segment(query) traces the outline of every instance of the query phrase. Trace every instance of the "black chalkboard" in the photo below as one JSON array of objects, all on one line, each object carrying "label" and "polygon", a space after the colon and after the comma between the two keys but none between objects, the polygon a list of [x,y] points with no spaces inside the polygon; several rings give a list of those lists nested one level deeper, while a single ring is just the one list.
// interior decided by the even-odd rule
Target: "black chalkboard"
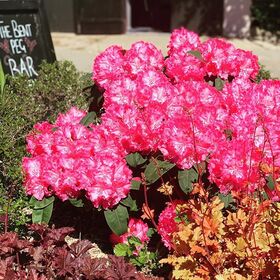
[{"label": "black chalkboard", "polygon": [[45,60],[51,63],[55,61],[55,54],[47,20],[45,11],[43,5],[43,0],[0,0],[0,62],[6,74],[16,75],[20,73],[28,75],[30,77],[36,77],[38,68],[42,61]]}]

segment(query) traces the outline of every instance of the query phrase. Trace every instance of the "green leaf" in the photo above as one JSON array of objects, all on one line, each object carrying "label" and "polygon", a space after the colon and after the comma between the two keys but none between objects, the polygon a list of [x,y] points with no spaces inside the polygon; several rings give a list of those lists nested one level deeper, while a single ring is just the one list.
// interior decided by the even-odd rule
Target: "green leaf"
[{"label": "green leaf", "polygon": [[141,185],[141,181],[132,180],[131,183],[131,190],[139,190]]},{"label": "green leaf", "polygon": [[198,174],[194,168],[191,168],[187,170],[178,171],[178,177],[179,185],[183,192],[187,194],[191,192],[193,188],[193,182],[196,182],[198,179]]},{"label": "green leaf", "polygon": [[275,184],[273,178],[272,174],[271,176],[270,174],[269,177],[268,175],[266,179],[267,181],[267,186],[268,186],[270,190],[274,190],[275,188]]},{"label": "green leaf", "polygon": [[136,245],[134,246],[141,245],[142,244],[141,240],[137,237],[135,236],[131,236],[129,237],[128,238],[128,243],[131,245]]},{"label": "green leaf", "polygon": [[83,126],[88,126],[93,123],[96,124],[97,120],[97,114],[93,111],[91,112],[89,112],[86,116],[81,119],[80,124],[85,125]]},{"label": "green leaf", "polygon": [[136,205],[136,200],[133,200],[129,194],[128,197],[122,200],[120,203],[125,206],[129,207],[131,211],[138,211],[137,204]]},{"label": "green leaf", "polygon": [[52,215],[54,201],[55,199],[52,195],[51,197],[45,198],[42,201],[38,200],[34,197],[31,198],[29,204],[30,202],[30,206],[33,208],[32,215],[32,222],[35,223],[44,223],[48,224]]},{"label": "green leaf", "polygon": [[140,267],[144,264],[142,263],[137,259],[139,258],[132,258],[134,259],[130,259],[130,263],[134,265],[135,266],[140,266]]},{"label": "green leaf", "polygon": [[154,228],[149,228],[147,234],[147,236],[151,238],[152,236],[156,231]]},{"label": "green leaf", "polygon": [[185,214],[183,214],[177,213],[177,215],[174,219],[175,222],[178,223],[184,222],[185,224],[189,224],[188,216]]},{"label": "green leaf", "polygon": [[29,202],[30,206],[34,209],[36,210],[41,209],[43,209],[47,207],[54,202],[55,198],[56,197],[52,196],[50,197],[45,198],[42,200],[38,200],[34,197],[31,197],[30,201]]},{"label": "green leaf", "polygon": [[6,80],[4,72],[1,61],[0,62],[0,94],[3,94],[4,93],[4,89],[6,82]]},{"label": "green leaf", "polygon": [[105,218],[108,225],[113,232],[118,235],[122,235],[123,233],[127,232],[128,212],[126,207],[121,205],[118,205],[118,207],[112,210],[108,210],[104,211]]},{"label": "green leaf", "polygon": [[117,256],[121,256],[125,257],[125,256],[129,255],[129,247],[128,245],[123,243],[120,243],[116,245],[115,246],[113,250],[115,255]]},{"label": "green leaf", "polygon": [[148,256],[147,252],[140,252],[138,258],[137,256],[137,261],[142,265],[146,264],[149,260],[149,254]]},{"label": "green leaf", "polygon": [[74,206],[78,208],[82,208],[84,205],[83,201],[81,200],[83,199],[69,199],[69,202]]},{"label": "green leaf", "polygon": [[148,160],[144,158],[143,158],[140,153],[135,152],[137,153],[132,153],[126,156],[126,160],[128,164],[132,167],[137,167],[137,166],[142,164],[146,162]]},{"label": "green leaf", "polygon": [[215,79],[215,88],[220,91],[223,89],[225,83],[222,79],[218,77],[218,78]]},{"label": "green leaf", "polygon": [[196,50],[191,50],[186,53],[188,53],[194,56],[200,60],[203,60],[202,56],[200,51]]},{"label": "green leaf", "polygon": [[231,204],[234,202],[232,195],[230,193],[226,195],[219,193],[218,196],[220,199],[224,204],[224,208],[228,208],[230,205]]},{"label": "green leaf", "polygon": [[167,161],[154,160],[150,160],[150,162],[147,166],[144,172],[147,184],[151,184],[155,182],[163,175],[170,170],[176,165]]}]

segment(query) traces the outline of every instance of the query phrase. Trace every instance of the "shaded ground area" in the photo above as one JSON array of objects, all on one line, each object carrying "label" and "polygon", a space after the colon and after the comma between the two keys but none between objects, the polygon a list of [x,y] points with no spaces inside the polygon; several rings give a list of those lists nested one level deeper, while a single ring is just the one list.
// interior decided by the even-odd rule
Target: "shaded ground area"
[{"label": "shaded ground area", "polygon": [[[58,60],[69,60],[73,62],[80,71],[91,72],[92,64],[93,60],[98,54],[111,45],[115,44],[123,46],[126,50],[133,43],[140,40],[151,42],[161,49],[165,55],[167,51],[166,47],[169,39],[170,33],[142,32],[133,32],[131,33],[116,35],[78,35],[71,33],[52,33],[52,37],[56,54]],[[260,63],[266,66],[266,69],[270,71],[273,77],[280,78],[280,45],[275,45],[271,43],[259,40],[237,39],[231,39],[230,41],[237,47],[242,49],[249,50],[258,56]]]}]

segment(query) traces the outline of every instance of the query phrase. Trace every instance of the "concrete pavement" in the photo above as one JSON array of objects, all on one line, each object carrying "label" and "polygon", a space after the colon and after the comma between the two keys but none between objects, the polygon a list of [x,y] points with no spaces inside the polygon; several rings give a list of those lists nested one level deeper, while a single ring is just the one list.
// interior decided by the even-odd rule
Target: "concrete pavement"
[{"label": "concrete pavement", "polygon": [[[169,40],[170,33],[144,32],[131,32],[131,33],[116,35],[78,35],[71,33],[51,33],[56,54],[58,60],[71,60],[80,71],[91,72],[93,60],[97,55],[111,45],[120,45],[125,49],[130,48],[131,44],[140,40],[151,42],[161,49],[164,55],[166,55],[167,49],[166,47]],[[259,61],[270,71],[273,77],[280,78],[280,45],[275,45],[271,43],[259,40],[237,39],[231,39],[230,41],[237,47],[246,50],[250,50],[259,57]]]}]

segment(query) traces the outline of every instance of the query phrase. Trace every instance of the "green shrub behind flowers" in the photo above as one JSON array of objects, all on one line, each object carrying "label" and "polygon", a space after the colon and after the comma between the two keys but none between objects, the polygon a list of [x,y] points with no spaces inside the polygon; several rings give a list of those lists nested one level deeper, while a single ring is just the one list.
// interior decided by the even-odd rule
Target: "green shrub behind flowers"
[{"label": "green shrub behind flowers", "polygon": [[82,93],[83,88],[91,84],[88,75],[79,73],[72,63],[66,61],[64,62],[57,62],[53,64],[49,64],[45,62],[41,65],[38,78],[35,80],[30,79],[26,76],[8,76],[1,83],[2,87],[0,101],[0,172],[0,215],[4,215],[8,206],[11,229],[17,229],[26,223],[29,219],[27,215],[28,211],[28,200],[21,187],[22,179],[21,158],[26,155],[25,144],[25,138],[35,122],[51,119],[60,112],[65,111],[75,104],[87,110],[88,104],[86,93]]},{"label": "green shrub behind flowers", "polygon": [[[84,122],[87,117],[86,112],[73,107],[67,113],[59,115],[55,122],[37,123],[27,138],[27,149],[31,156],[23,158],[23,167],[26,175],[24,185],[28,195],[32,195],[39,201],[54,195],[64,201],[86,197],[97,208],[104,208],[107,223],[114,233],[112,242],[125,244],[123,255],[135,261],[147,244],[156,247],[156,238],[148,238],[149,228],[154,228],[171,256],[166,261],[174,266],[173,277],[177,279],[229,279],[227,274],[234,273],[234,279],[256,279],[260,277],[274,277],[278,272],[279,253],[277,247],[279,243],[278,224],[267,220],[272,209],[277,209],[276,204],[280,194],[280,132],[278,126],[280,119],[280,80],[266,80],[256,83],[260,69],[257,57],[250,52],[238,49],[225,40],[212,38],[202,43],[197,34],[182,28],[172,32],[167,59],[153,44],[140,41],[132,45],[129,50],[124,50],[119,46],[111,46],[96,58],[93,67],[93,80],[104,94],[103,112],[98,122]],[[129,243],[134,237],[144,245],[136,243],[132,250]],[[226,238],[226,245],[220,244],[215,238]],[[237,262],[222,262],[233,255]],[[274,269],[267,269],[265,260],[270,265]],[[241,251],[240,255],[234,253],[235,248]],[[258,242],[262,238],[267,240]]]}]

